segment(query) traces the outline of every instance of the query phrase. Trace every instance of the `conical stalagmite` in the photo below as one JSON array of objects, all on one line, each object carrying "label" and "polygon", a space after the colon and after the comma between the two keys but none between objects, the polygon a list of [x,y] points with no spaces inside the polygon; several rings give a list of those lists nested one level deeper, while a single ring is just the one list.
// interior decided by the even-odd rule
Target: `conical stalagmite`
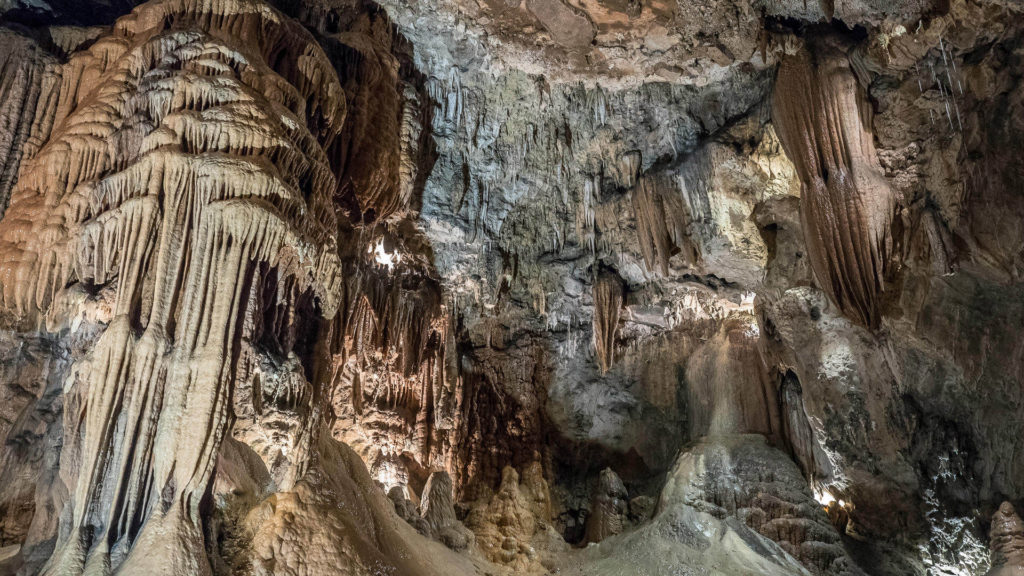
[{"label": "conical stalagmite", "polygon": [[586,522],[586,542],[599,542],[611,536],[621,533],[626,526],[628,507],[628,495],[626,489],[618,475],[610,467],[601,471],[598,484],[591,500],[591,510]]},{"label": "conical stalagmite", "polygon": [[986,576],[1017,576],[1024,575],[1024,524],[1011,503],[1003,502],[992,518],[989,540],[991,568]]}]

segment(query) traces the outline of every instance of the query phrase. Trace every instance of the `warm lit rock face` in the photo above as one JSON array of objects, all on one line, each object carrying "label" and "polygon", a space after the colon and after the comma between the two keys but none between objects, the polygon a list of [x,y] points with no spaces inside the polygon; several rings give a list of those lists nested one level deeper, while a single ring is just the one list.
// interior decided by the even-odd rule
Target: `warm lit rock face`
[{"label": "warm lit rock face", "polygon": [[[42,573],[106,572],[203,573],[210,571],[203,550],[199,505],[211,483],[220,446],[227,429],[232,387],[236,386],[242,338],[274,337],[284,356],[298,359],[279,376],[281,402],[301,405],[312,395],[298,356],[312,360],[313,350],[296,342],[296,334],[335,312],[339,273],[334,214],[327,204],[334,184],[324,151],[338,134],[345,115],[344,95],[322,50],[302,28],[257,4],[156,2],[117,22],[113,30],[58,69],[60,81],[49,95],[56,115],[48,140],[22,167],[0,230],[4,311],[19,323],[76,328],[84,317],[107,324],[86,355],[70,367],[71,389],[65,399],[64,440],[58,475],[67,488],[55,550]],[[268,324],[244,325],[247,308],[304,309],[312,314],[299,321],[277,322],[273,311],[263,318]],[[262,43],[233,40],[261,37]]]},{"label": "warm lit rock face", "polygon": [[0,574],[281,574],[545,574],[882,575],[1015,574],[1022,570],[1022,483],[1024,273],[1024,159],[1022,7],[1007,0],[880,1],[441,0],[358,2],[351,0],[0,0]]},{"label": "warm lit rock face", "polygon": [[871,132],[870,107],[855,77],[848,58],[834,47],[824,44],[809,47],[795,55],[784,57],[780,64],[773,97],[773,120],[788,156],[793,160],[801,181],[801,222],[808,254],[817,282],[842,311],[862,324],[878,328],[882,293],[896,266],[894,259],[896,195],[882,173]]},{"label": "warm lit rock face", "polygon": [[[349,467],[334,479],[339,449],[323,446],[326,399],[332,380],[332,324],[344,294],[341,246],[354,240],[339,225],[334,196],[347,193],[335,164],[341,145],[360,141],[345,132],[346,93],[325,50],[303,26],[261,2],[166,2],[146,3],[59,66],[46,58],[19,59],[39,49],[15,45],[4,84],[13,122],[6,166],[21,166],[0,229],[3,311],[11,326],[62,335],[64,343],[82,339],[64,372],[62,449],[51,475],[33,497],[18,493],[12,500],[36,512],[11,511],[9,537],[25,536],[25,569],[49,574],[114,573],[203,574],[237,560],[207,553],[228,528],[250,541],[252,566],[263,571],[285,570],[282,553],[305,527],[280,528],[278,514],[302,515],[315,526],[318,491],[362,501],[367,512],[329,516],[317,530],[338,530],[337,523],[375,525],[374,486]],[[215,474],[226,474],[227,495],[277,493],[269,511],[257,505],[254,518],[228,518],[220,533],[206,522]],[[359,566],[368,550],[394,547],[385,536],[367,548],[361,535],[333,537],[320,558],[326,568],[342,557]],[[32,545],[48,541],[49,557],[29,557]],[[420,321],[411,310],[394,314],[396,323]],[[336,483],[358,486],[339,493]]]}]

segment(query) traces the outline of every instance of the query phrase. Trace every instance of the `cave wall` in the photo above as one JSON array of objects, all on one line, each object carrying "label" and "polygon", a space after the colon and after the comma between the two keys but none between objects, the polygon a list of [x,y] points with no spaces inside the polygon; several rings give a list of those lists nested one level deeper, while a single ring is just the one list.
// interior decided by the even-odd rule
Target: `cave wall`
[{"label": "cave wall", "polygon": [[[988,546],[1015,535],[1010,511],[988,524],[1003,501],[1020,503],[1020,383],[1024,378],[1021,216],[1019,6],[992,0],[901,3],[706,2],[674,7],[662,2],[493,3],[217,0],[153,0],[137,7],[100,1],[92,14],[16,0],[0,7],[0,391],[0,550],[3,570],[37,573],[311,574],[382,569],[405,574],[508,572],[624,573],[639,563],[654,570],[716,565],[720,574],[939,574],[988,570]],[[1013,564],[1012,544],[998,544],[993,563]]]}]

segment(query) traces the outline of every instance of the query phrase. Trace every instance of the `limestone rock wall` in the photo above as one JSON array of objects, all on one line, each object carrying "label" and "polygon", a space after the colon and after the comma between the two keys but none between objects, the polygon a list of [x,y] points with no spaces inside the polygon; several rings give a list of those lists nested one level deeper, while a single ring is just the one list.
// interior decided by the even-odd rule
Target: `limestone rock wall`
[{"label": "limestone rock wall", "polygon": [[[295,307],[303,300],[326,317],[336,309],[333,293],[338,276],[333,213],[323,207],[333,183],[323,155],[344,122],[344,101],[328,61],[306,32],[257,4],[155,2],[118,21],[112,32],[66,63],[55,95],[55,131],[34,156],[24,160],[1,226],[4,274],[4,310],[24,324],[63,323],[82,312],[92,286],[115,285],[104,322],[108,325],[91,350],[72,367],[79,409],[65,412],[65,447],[60,468],[69,496],[55,551],[43,572],[57,574],[97,570],[207,572],[199,514],[200,500],[208,489],[227,417],[246,309],[254,292],[269,282],[278,283],[280,304]],[[264,38],[263,44],[241,45],[223,37]],[[268,66],[271,53],[276,64],[283,75]],[[293,354],[294,338],[284,350]]]},{"label": "limestone rock wall", "polygon": [[1019,503],[1022,351],[1020,158],[1020,7],[1004,0],[929,2],[592,1],[568,2],[165,0],[87,3],[96,10],[75,10],[70,2],[8,0],[0,10],[0,572],[60,574],[583,573],[940,574],[1014,570],[1014,516],[1002,502]]}]

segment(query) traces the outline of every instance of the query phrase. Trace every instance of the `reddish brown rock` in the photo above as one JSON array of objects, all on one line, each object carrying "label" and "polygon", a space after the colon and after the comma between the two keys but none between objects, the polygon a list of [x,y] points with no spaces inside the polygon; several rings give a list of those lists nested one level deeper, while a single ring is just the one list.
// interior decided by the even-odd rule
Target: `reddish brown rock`
[{"label": "reddish brown rock", "polygon": [[876,329],[880,320],[883,293],[898,264],[894,260],[900,238],[897,229],[898,195],[885,179],[877,157],[871,126],[871,111],[845,55],[827,42],[821,42],[794,55],[783,58],[776,83],[772,114],[781,141],[796,168],[802,183],[801,216],[807,249],[818,284],[845,313],[861,324]]}]

